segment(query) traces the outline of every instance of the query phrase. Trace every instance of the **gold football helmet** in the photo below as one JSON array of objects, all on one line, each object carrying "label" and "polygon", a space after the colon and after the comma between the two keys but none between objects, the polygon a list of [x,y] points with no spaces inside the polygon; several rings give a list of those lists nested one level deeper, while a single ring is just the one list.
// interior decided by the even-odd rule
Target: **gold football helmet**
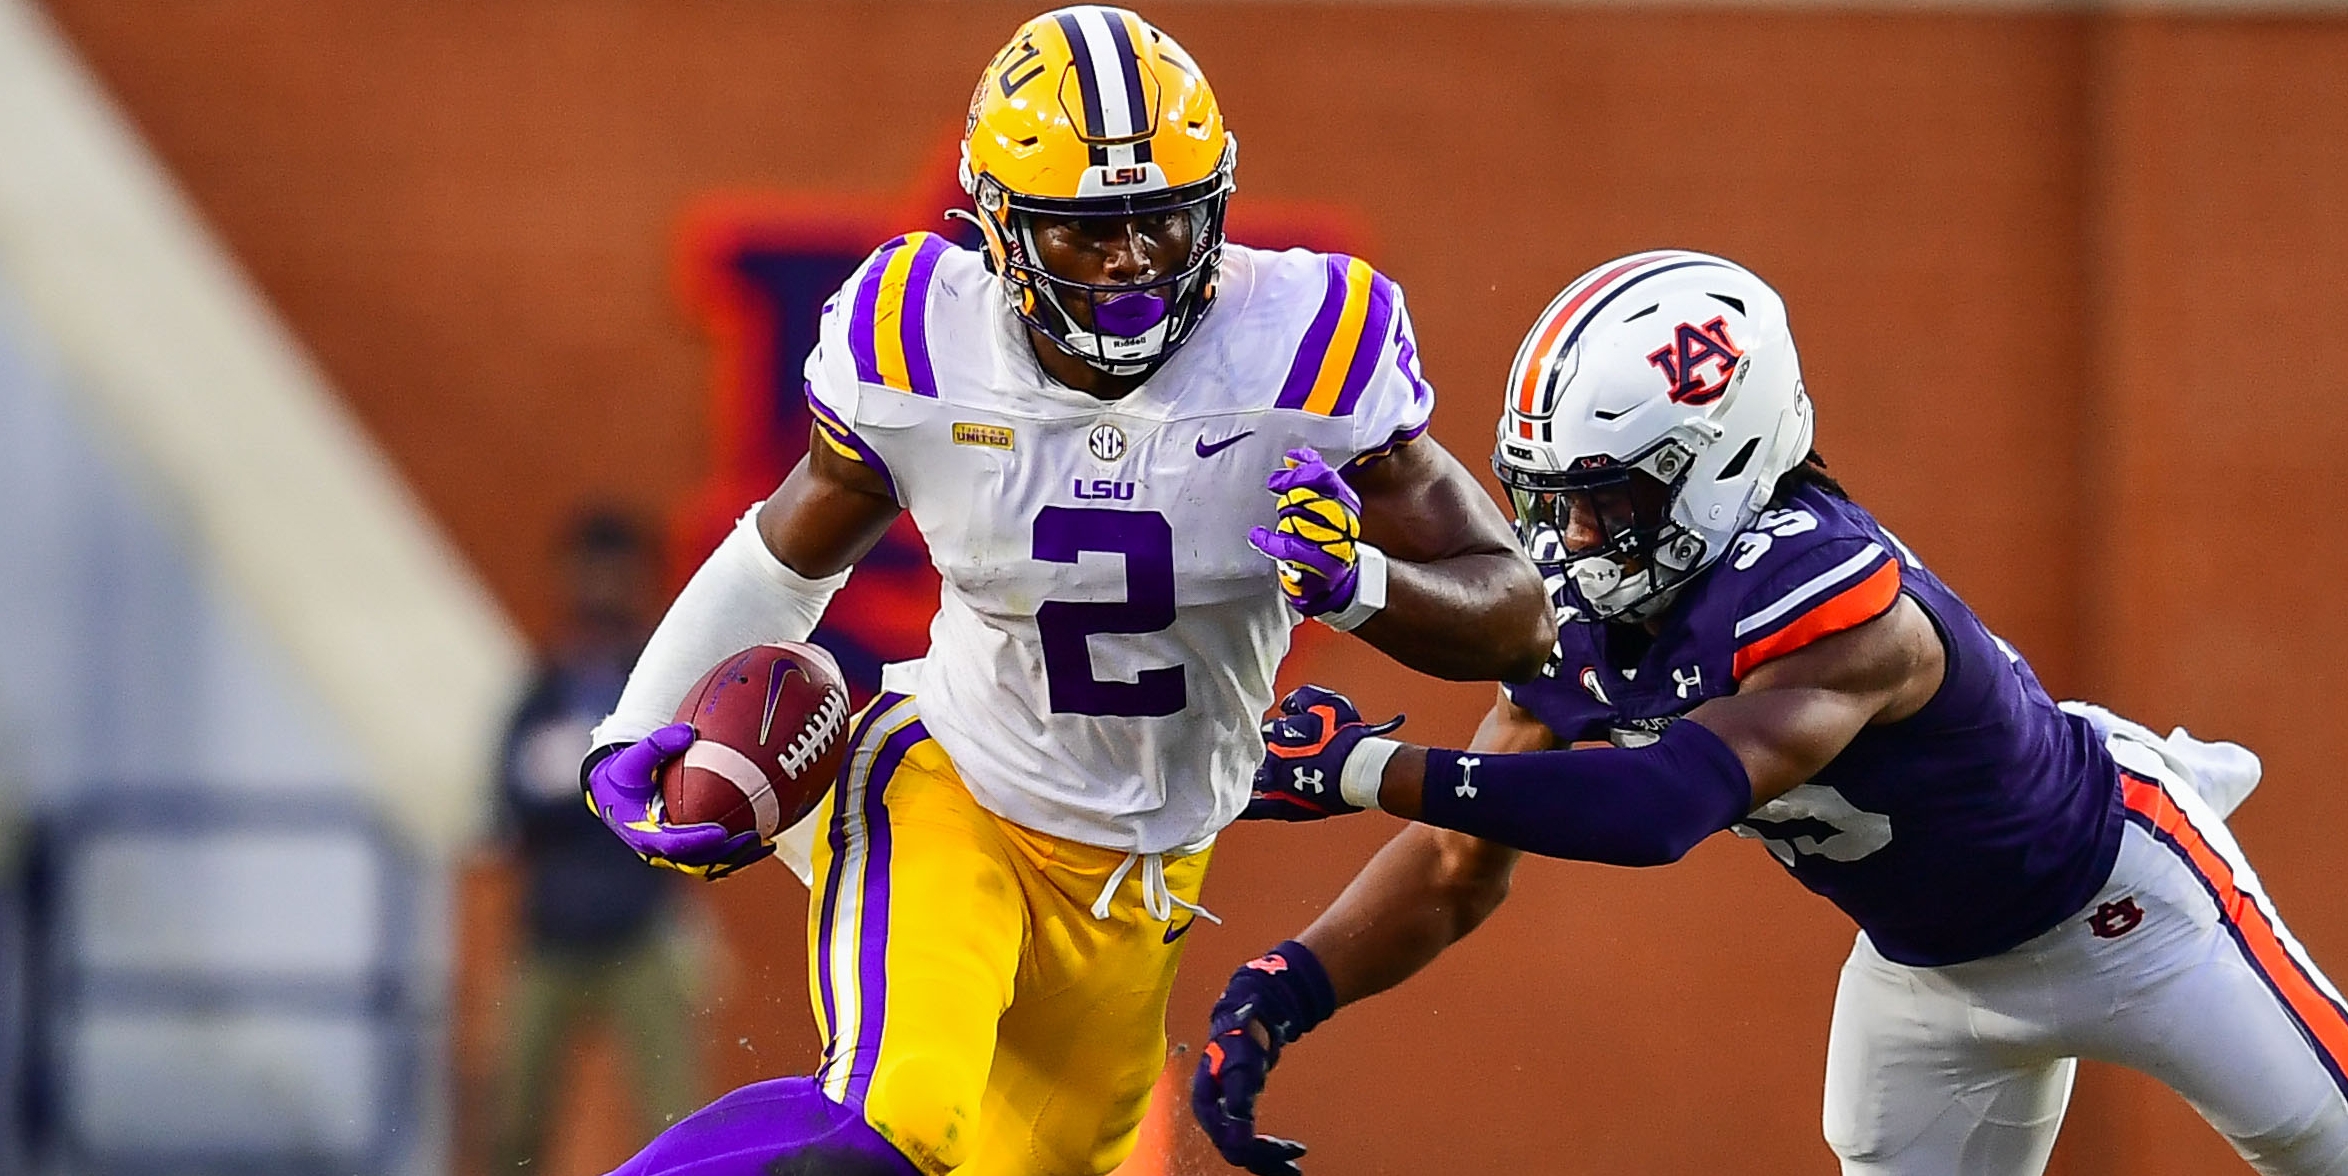
[{"label": "gold football helmet", "polygon": [[[983,73],[972,99],[962,153],[961,182],[975,204],[991,267],[1004,279],[1013,309],[1030,327],[1088,363],[1121,376],[1146,373],[1164,361],[1195,328],[1211,300],[1224,241],[1224,211],[1232,188],[1237,141],[1225,128],[1214,95],[1198,68],[1174,40],[1127,9],[1079,4],[1041,15],[1023,25]],[[1190,216],[1190,254],[1173,272],[1136,285],[1102,285],[1054,275],[1039,260],[1033,218],[1134,217]],[[1085,314],[1068,312],[1081,299]]]}]

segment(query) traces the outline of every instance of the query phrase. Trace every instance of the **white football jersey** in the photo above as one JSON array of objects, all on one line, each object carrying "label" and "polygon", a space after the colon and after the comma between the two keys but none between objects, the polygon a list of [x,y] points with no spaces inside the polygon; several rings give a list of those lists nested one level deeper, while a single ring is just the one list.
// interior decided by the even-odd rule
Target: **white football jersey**
[{"label": "white football jersey", "polygon": [[916,695],[923,721],[984,807],[1017,824],[1101,847],[1148,853],[1202,844],[1243,809],[1262,749],[1258,726],[1297,617],[1281,596],[1272,562],[1247,543],[1249,528],[1276,521],[1265,480],[1290,448],[1312,446],[1334,467],[1372,463],[1425,430],[1432,405],[1398,287],[1360,260],[1298,250],[1276,253],[1227,246],[1213,304],[1188,342],[1139,389],[1108,402],[1051,381],[981,256],[927,233],[884,245],[827,306],[806,374],[822,437],[881,473],[924,537],[944,585],[925,658],[889,669],[888,687]]}]

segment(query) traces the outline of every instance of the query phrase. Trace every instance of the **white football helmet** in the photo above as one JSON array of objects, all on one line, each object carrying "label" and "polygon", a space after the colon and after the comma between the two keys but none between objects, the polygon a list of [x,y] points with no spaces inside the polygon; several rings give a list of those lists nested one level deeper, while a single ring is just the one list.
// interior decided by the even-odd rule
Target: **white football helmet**
[{"label": "white football helmet", "polygon": [[[1812,446],[1812,415],[1782,299],[1753,273],[1717,256],[1673,250],[1637,254],[1604,264],[1572,281],[1541,315],[1519,349],[1509,379],[1493,465],[1513,502],[1521,541],[1537,562],[1564,564],[1584,604],[1601,620],[1647,620],[1667,608],[1679,587],[1718,558],[1767,505],[1780,478],[1804,461]],[[1579,543],[1568,549],[1567,528],[1577,501],[1584,514]]]}]

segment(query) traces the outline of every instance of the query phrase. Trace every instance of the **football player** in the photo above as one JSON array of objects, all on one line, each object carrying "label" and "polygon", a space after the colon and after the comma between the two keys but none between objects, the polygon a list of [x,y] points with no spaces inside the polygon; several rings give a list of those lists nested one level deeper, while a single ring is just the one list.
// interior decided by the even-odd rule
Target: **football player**
[{"label": "football player", "polygon": [[1501,901],[1518,852],[1627,865],[1663,865],[1722,828],[1759,841],[1802,883],[1839,906],[1861,929],[1841,977],[1828,1048],[1824,1130],[1846,1173],[2035,1174],[2044,1168],[2082,1055],[2137,1068],[2178,1090],[2263,1173],[2348,1173],[2348,1024],[2339,995],[2291,936],[2221,819],[2259,779],[2257,758],[2237,746],[2155,734],[2093,707],[2052,702],[2026,663],[1890,532],[1845,495],[1811,449],[1812,417],[1781,298],[1751,273],[1717,257],[1671,250],[1621,258],[1575,280],[1536,322],[1513,364],[1495,460],[1528,552],[1555,573],[1561,639],[1541,677],[1503,692],[1466,753],[1382,740],[1340,695],[1305,687],[1272,719],[1255,808],[1301,820],[1378,807],[1413,820],[1309,929],[1233,974],[1194,1080],[1194,1111],[1229,1161],[1258,1173],[1294,1173],[1301,1146],[1254,1132],[1253,1101],[1281,1048],[1344,1004],[1397,984],[1471,929]]},{"label": "football player", "polygon": [[910,513],[944,582],[926,658],[888,669],[881,693],[854,722],[841,780],[784,854],[811,882],[809,977],[825,1048],[818,1072],[740,1089],[667,1131],[621,1170],[625,1173],[1086,1174],[1108,1172],[1130,1151],[1165,1050],[1163,1014],[1183,937],[1195,920],[1212,839],[1248,802],[1276,667],[1303,618],[1353,633],[1406,664],[1443,677],[1531,677],[1555,638],[1542,581],[1471,474],[1424,433],[1432,403],[1398,286],[1355,257],[1244,249],[1223,235],[1237,149],[1201,70],[1167,34],[1124,10],[1084,4],[1025,23],[978,79],[961,169],[983,251],[918,232],[882,245],[826,306],[805,379],[816,422],[808,456],[712,555],[673,604],[598,738],[586,775],[590,804],[648,860],[716,876],[768,852],[754,836],[660,822],[652,773],[693,738],[666,718],[704,668],[743,645],[808,636],[833,592],[901,511]]}]

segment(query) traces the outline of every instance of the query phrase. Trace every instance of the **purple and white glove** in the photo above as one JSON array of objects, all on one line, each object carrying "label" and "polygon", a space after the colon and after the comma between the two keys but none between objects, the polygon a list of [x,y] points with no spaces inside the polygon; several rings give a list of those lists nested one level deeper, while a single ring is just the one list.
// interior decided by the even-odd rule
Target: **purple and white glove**
[{"label": "purple and white glove", "polygon": [[1361,499],[1313,448],[1296,448],[1285,453],[1286,465],[1269,476],[1266,487],[1277,497],[1278,512],[1274,528],[1252,527],[1248,541],[1278,563],[1281,587],[1290,605],[1307,617],[1317,618],[1342,631],[1355,628],[1386,604],[1385,555],[1359,539]]},{"label": "purple and white glove", "polygon": [[657,775],[663,763],[683,753],[696,737],[690,724],[678,723],[657,729],[637,743],[593,751],[583,766],[582,789],[588,806],[632,851],[649,864],[714,880],[761,859],[774,850],[753,831],[731,833],[716,823],[671,826],[660,822],[652,811],[659,791]]},{"label": "purple and white glove", "polygon": [[[1375,806],[1376,794],[1383,770],[1397,745],[1373,737],[1385,735],[1403,724],[1402,714],[1379,724],[1368,724],[1346,695],[1307,684],[1289,693],[1261,727],[1267,749],[1253,781],[1251,798],[1240,819],[1309,821],[1356,812]],[[1362,750],[1363,740],[1374,740],[1371,749]]]},{"label": "purple and white glove", "polygon": [[1299,1142],[1255,1133],[1255,1103],[1284,1045],[1300,1037],[1336,1011],[1334,989],[1319,959],[1300,942],[1286,941],[1236,970],[1212,1009],[1208,1039],[1193,1078],[1191,1099],[1194,1116],[1225,1160],[1258,1176],[1303,1176],[1297,1161],[1308,1150]]}]

